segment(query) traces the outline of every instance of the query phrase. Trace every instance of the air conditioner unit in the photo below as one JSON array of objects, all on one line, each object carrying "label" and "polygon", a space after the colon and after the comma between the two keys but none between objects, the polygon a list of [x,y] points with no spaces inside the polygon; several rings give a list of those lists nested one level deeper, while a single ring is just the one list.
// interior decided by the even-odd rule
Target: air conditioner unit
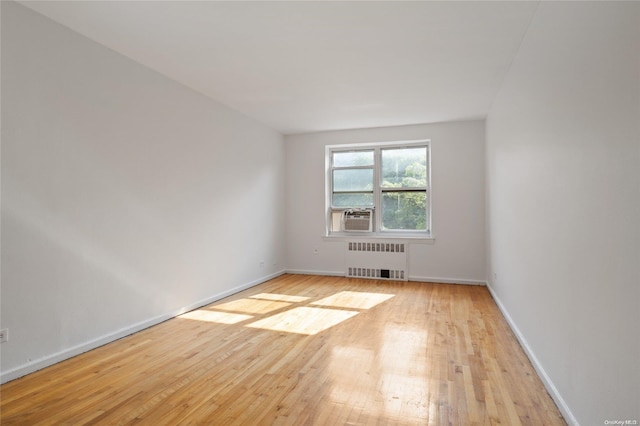
[{"label": "air conditioner unit", "polygon": [[372,232],[372,218],[373,214],[372,210],[347,210],[343,212],[342,223],[342,230],[348,232]]}]

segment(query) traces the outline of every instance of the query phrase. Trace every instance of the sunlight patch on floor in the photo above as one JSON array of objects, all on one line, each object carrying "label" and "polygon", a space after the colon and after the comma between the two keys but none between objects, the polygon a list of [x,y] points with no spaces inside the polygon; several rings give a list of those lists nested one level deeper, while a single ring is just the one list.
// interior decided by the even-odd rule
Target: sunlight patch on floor
[{"label": "sunlight patch on floor", "polygon": [[295,303],[303,302],[309,299],[309,297],[288,295],[279,294],[271,293],[262,293],[255,295],[249,297],[255,299],[260,299],[276,301],[288,302]]},{"label": "sunlight patch on floor", "polygon": [[[310,297],[271,293],[262,293],[224,303],[216,304],[184,314],[181,318],[224,324],[236,324],[254,318],[255,315],[268,314],[288,307],[290,309],[264,318],[247,325],[248,327],[310,335],[314,335],[358,314],[360,312],[348,309],[369,309],[395,296],[391,294],[343,291],[314,302],[309,303],[318,307],[311,306],[292,308],[295,303],[306,302]],[[323,307],[334,308],[341,309],[327,309]]]},{"label": "sunlight patch on floor", "polygon": [[267,313],[290,306],[292,304],[290,303],[279,301],[263,300],[246,298],[232,301],[226,303],[218,304],[209,307],[209,309],[247,313],[254,314],[263,314]]},{"label": "sunlight patch on floor", "polygon": [[188,312],[180,316],[180,318],[225,324],[235,324],[252,318],[254,317],[250,315],[222,312],[218,312],[206,310],[193,310],[195,311]]},{"label": "sunlight patch on floor", "polygon": [[266,318],[247,325],[248,327],[310,335],[314,335],[338,324],[358,314],[358,312],[352,311],[304,307],[298,307]]},{"label": "sunlight patch on floor", "polygon": [[392,294],[362,292],[343,291],[312,303],[312,305],[317,305],[331,307],[358,309],[369,309],[395,296]]}]

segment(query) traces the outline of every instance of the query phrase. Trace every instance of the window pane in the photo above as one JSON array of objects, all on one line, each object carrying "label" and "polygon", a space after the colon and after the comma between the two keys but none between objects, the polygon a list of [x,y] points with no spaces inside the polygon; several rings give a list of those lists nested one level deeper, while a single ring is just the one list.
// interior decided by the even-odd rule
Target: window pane
[{"label": "window pane", "polygon": [[426,147],[415,147],[417,148],[385,149],[381,150],[382,158],[382,187],[386,188],[403,187],[401,188],[414,187],[426,187],[427,183],[427,174]]},{"label": "window pane", "polygon": [[332,211],[331,214],[331,226],[330,228],[331,232],[340,232],[341,230],[341,225],[343,213],[342,211]]},{"label": "window pane", "polygon": [[355,151],[351,152],[333,152],[333,167],[342,167],[365,166],[372,166],[374,161],[373,151]]},{"label": "window pane", "polygon": [[342,169],[333,171],[333,192],[344,192],[359,191],[361,192],[373,190],[373,169]]},{"label": "window pane", "polygon": [[426,213],[426,192],[386,192],[382,194],[382,228],[388,230],[426,230],[426,224],[427,220]]},{"label": "window pane", "polygon": [[373,193],[340,193],[338,194],[333,194],[332,205],[335,207],[373,207]]}]

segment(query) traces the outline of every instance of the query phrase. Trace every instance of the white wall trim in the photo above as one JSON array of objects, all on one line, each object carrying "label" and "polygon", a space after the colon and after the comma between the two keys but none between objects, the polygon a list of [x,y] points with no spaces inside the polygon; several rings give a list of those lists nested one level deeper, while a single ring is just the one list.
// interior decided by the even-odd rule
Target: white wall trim
[{"label": "white wall trim", "polygon": [[283,270],[271,274],[211,296],[165,314],[161,315],[139,322],[89,341],[27,363],[20,366],[4,372],[0,373],[0,383],[5,383],[42,369],[99,347],[158,324],[190,311],[209,304],[277,277],[287,272]]},{"label": "white wall trim", "polygon": [[507,322],[533,366],[548,392],[558,407],[568,424],[579,426],[579,423],[546,372],[525,338],[493,289],[490,282],[487,282],[487,287],[491,295]]},{"label": "white wall trim", "polygon": [[404,242],[410,244],[425,244],[434,245],[436,241],[435,237],[416,236],[412,236],[397,234],[388,234],[364,233],[364,232],[358,235],[342,233],[335,233],[322,236],[323,241],[330,242],[368,241],[372,242],[393,240],[394,241]]},{"label": "white wall trim", "polygon": [[[486,281],[478,280],[461,279],[451,278],[437,278],[429,277],[409,276],[407,281],[422,282],[449,284],[474,285],[486,285]],[[345,271],[328,271],[306,270],[289,269],[284,272],[291,274],[309,275],[330,276],[346,276]]]},{"label": "white wall trim", "polygon": [[327,271],[307,270],[289,269],[284,272],[286,273],[293,274],[308,275],[331,276],[340,276],[344,277],[346,275],[344,271]]},{"label": "white wall trim", "polygon": [[476,280],[453,278],[429,277],[409,276],[408,279],[409,281],[422,282],[434,283],[449,284],[474,285],[480,285],[485,286],[487,283],[481,280]]}]

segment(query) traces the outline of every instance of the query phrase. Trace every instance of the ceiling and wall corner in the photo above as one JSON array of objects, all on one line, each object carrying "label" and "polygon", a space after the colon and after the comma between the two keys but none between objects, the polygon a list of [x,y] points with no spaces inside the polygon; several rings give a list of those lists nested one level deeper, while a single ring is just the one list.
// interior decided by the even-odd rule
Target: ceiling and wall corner
[{"label": "ceiling and wall corner", "polygon": [[29,1],[22,4],[114,50],[285,134],[481,119],[486,116],[537,7],[538,2],[210,2],[81,1],[77,2]]}]

